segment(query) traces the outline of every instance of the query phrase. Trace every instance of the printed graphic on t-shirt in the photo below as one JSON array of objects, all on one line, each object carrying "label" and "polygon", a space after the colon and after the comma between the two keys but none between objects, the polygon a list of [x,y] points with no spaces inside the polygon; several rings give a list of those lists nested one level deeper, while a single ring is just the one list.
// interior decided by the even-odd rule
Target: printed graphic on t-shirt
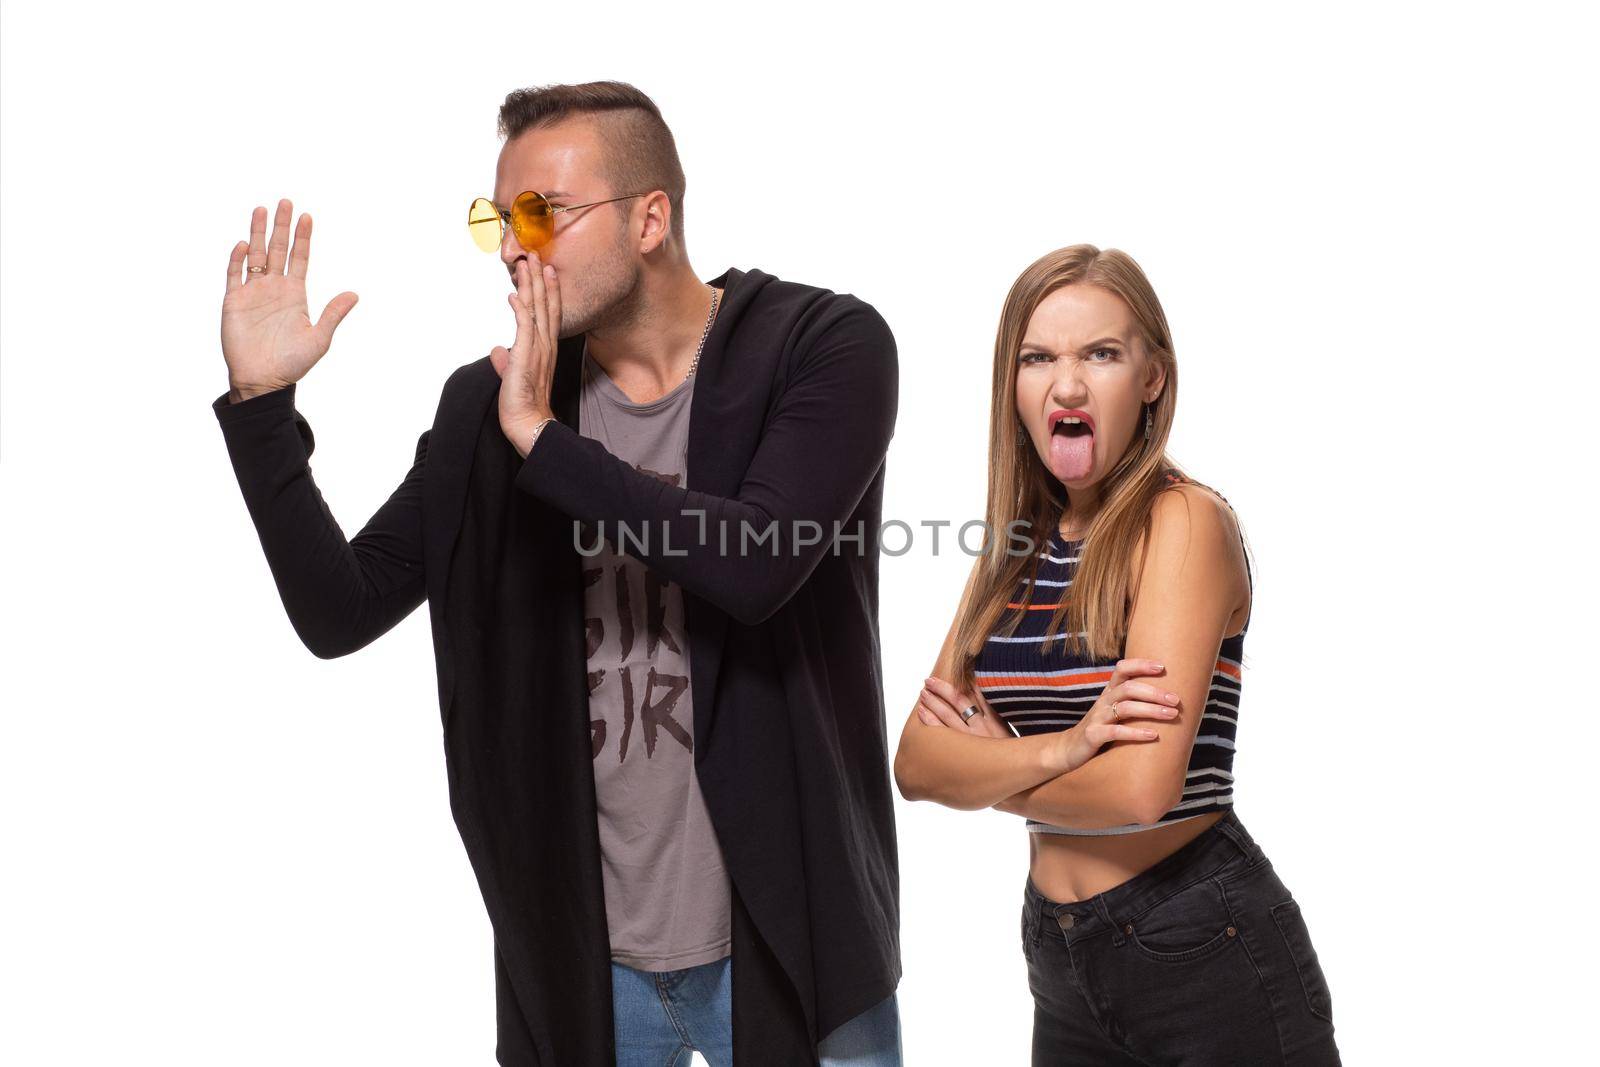
[{"label": "printed graphic on t-shirt", "polygon": [[[656,757],[658,744],[673,743],[692,753],[693,731],[674,716],[689,685],[684,651],[681,594],[678,588],[632,556],[615,552],[609,540],[594,564],[583,571],[586,602],[595,613],[585,619],[590,708],[611,710],[615,726],[604,713],[591,720],[592,757],[597,759],[606,751],[616,763]],[[636,465],[635,469],[676,487],[681,477]]]}]

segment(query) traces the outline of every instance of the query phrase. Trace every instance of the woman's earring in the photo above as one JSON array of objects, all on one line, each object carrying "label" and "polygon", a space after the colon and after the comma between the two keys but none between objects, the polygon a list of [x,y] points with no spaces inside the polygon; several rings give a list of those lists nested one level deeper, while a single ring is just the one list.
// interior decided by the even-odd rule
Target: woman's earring
[{"label": "woman's earring", "polygon": [[1147,440],[1151,438],[1153,431],[1153,415],[1150,406],[1146,405],[1145,413],[1144,438]]}]

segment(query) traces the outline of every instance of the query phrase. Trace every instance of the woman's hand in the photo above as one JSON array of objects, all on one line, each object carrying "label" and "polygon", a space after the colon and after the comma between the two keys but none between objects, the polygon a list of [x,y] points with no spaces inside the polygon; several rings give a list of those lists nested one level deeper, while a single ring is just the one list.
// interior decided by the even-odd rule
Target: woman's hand
[{"label": "woman's hand", "polygon": [[1062,733],[1066,771],[1075,770],[1097,754],[1110,741],[1155,741],[1160,735],[1150,727],[1127,725],[1127,720],[1137,718],[1171,721],[1179,715],[1179,696],[1152,683],[1136,680],[1135,676],[1161,673],[1166,669],[1160,663],[1145,659],[1122,659],[1115,664],[1112,676],[1094,705],[1076,725]]},{"label": "woman's hand", "polygon": [[[1091,710],[1072,728],[1059,732],[1061,774],[1077,769],[1100,752],[1104,745],[1112,741],[1155,741],[1160,735],[1152,728],[1128,724],[1128,720],[1138,718],[1172,721],[1179,715],[1179,696],[1153,684],[1137,680],[1136,675],[1160,674],[1166,668],[1150,659],[1123,659],[1115,665],[1112,677]],[[928,678],[917,705],[917,715],[924,724],[946,726],[982,736],[1009,738],[1014,736],[980,694],[975,696],[961,692],[943,679]],[[959,710],[977,703],[980,712],[963,724]]]},{"label": "woman's hand", "polygon": [[516,288],[508,297],[515,313],[516,333],[512,347],[496,346],[490,353],[491,362],[502,381],[498,399],[498,416],[503,432],[525,459],[536,427],[551,416],[550,396],[560,330],[561,304],[559,284],[553,266],[542,265],[536,253],[529,253],[528,258],[519,260],[514,267]]},{"label": "woman's hand", "polygon": [[[328,351],[336,327],[358,301],[355,292],[341,292],[328,303],[315,323],[309,319],[305,283],[309,261],[312,219],[302,213],[290,248],[291,201],[285,198],[278,203],[271,239],[266,238],[266,207],[257,207],[252,214],[249,240],[237,242],[231,253],[221,319],[221,340],[233,402],[294,384]],[[264,267],[264,272],[245,273],[246,259],[250,267]]]},{"label": "woman's hand", "polygon": [[[979,693],[975,695],[963,692],[942,678],[928,677],[919,697],[917,708],[919,720],[928,725],[943,725],[975,735],[1011,739],[1014,735]],[[976,705],[979,711],[962,722],[961,711]]]}]

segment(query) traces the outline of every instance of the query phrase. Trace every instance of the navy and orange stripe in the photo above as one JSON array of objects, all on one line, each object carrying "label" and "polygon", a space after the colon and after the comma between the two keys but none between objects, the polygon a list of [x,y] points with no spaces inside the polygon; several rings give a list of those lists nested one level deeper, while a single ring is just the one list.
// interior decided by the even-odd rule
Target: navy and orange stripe
[{"label": "navy and orange stripe", "polygon": [[[1012,635],[991,634],[975,661],[976,684],[989,704],[1020,736],[1072,728],[1094,705],[1111,679],[1117,658],[1099,662],[1067,653],[1066,643],[1045,633],[1049,612],[1057,609],[1075,573],[1081,541],[1067,541],[1055,532],[1039,556],[1034,578],[1024,580],[1008,608],[1025,612]],[[1133,824],[1089,831],[1055,826],[1028,819],[1029,831],[1076,835],[1125,834],[1230,808],[1233,800],[1233,761],[1242,678],[1243,639],[1248,627],[1248,617],[1244,629],[1222,640],[1188,765],[1182,800],[1154,824]]]}]

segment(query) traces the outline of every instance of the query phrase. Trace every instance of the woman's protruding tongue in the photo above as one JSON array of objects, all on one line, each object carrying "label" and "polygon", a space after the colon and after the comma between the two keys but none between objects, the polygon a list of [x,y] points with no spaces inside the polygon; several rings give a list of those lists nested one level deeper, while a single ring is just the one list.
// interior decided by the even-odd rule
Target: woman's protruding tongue
[{"label": "woman's protruding tongue", "polygon": [[1094,435],[1085,428],[1077,431],[1059,430],[1052,435],[1050,446],[1050,467],[1055,476],[1062,481],[1080,480],[1088,476],[1092,468]]}]

